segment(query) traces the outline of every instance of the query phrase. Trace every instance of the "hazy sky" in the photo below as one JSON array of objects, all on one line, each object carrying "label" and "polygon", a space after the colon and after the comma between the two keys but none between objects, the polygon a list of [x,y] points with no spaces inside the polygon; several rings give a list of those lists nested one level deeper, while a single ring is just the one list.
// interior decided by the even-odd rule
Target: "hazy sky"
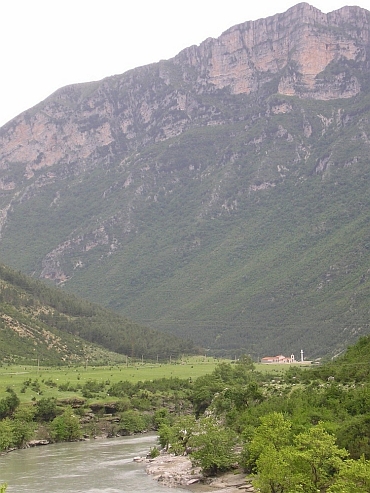
[{"label": "hazy sky", "polygon": [[[0,126],[21,112],[38,103],[60,87],[73,83],[99,80],[107,76],[123,73],[132,68],[175,56],[179,51],[193,44],[199,44],[208,37],[218,37],[223,31],[236,24],[269,16],[286,10],[300,1],[296,0],[187,0],[181,1],[157,0],[0,0],[0,33],[2,70],[0,81]],[[346,5],[357,5],[370,10],[370,0],[347,1],[343,0],[315,0],[308,3],[326,13]]]}]

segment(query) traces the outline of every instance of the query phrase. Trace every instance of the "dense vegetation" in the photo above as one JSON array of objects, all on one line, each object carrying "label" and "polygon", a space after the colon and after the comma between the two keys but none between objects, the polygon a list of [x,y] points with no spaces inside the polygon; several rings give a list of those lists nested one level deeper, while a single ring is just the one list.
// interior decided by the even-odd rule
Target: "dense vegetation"
[{"label": "dense vegetation", "polygon": [[188,354],[194,351],[193,345],[176,337],[146,328],[99,306],[75,297],[43,282],[37,281],[0,264],[0,361],[31,363],[40,362],[44,364],[66,364],[85,361],[105,363],[124,360],[123,354],[129,358],[141,358],[161,360],[184,353]]},{"label": "dense vegetation", "polygon": [[368,492],[370,487],[370,437],[369,421],[370,376],[368,363],[370,340],[369,336],[362,339],[341,358],[334,363],[311,369],[292,367],[284,376],[264,378],[253,370],[245,358],[235,365],[222,363],[208,376],[198,379],[193,386],[192,399],[195,415],[178,419],[171,425],[164,423],[159,428],[160,444],[177,454],[189,452],[195,464],[200,465],[205,473],[212,474],[234,468],[236,462],[245,470],[262,493],[303,493],[320,492],[353,493]]},{"label": "dense vegetation", "polygon": [[[368,363],[370,351],[370,337],[364,337],[344,355],[333,362],[316,367],[304,368],[294,364],[278,375],[258,372],[249,356],[244,356],[234,363],[220,362],[212,372],[196,379],[165,378],[132,383],[123,379],[112,384],[89,380],[83,384],[83,399],[72,398],[65,400],[40,397],[22,405],[11,386],[0,402],[0,449],[5,450],[15,446],[19,447],[32,438],[60,441],[79,439],[82,435],[91,436],[104,432],[110,435],[128,434],[150,429],[158,430],[160,447],[178,455],[188,453],[195,466],[199,465],[206,476],[237,468],[244,470],[249,480],[264,493],[355,493],[368,492],[370,487],[370,367]],[[104,392],[109,396],[109,401],[99,401],[98,396]],[[149,452],[154,457],[160,452],[157,447]]]},{"label": "dense vegetation", "polygon": [[[308,358],[338,353],[362,334],[368,333],[369,259],[369,151],[368,147],[370,99],[364,75],[355,64],[347,69],[363,82],[361,95],[344,100],[316,101],[278,95],[271,88],[258,95],[231,95],[227,90],[192,95],[196,110],[181,134],[154,141],[143,122],[137,121],[137,147],[133,153],[113,154],[108,165],[104,160],[94,162],[85,174],[63,165],[50,168],[57,178],[41,188],[35,185],[42,176],[42,170],[27,182],[27,193],[12,201],[12,210],[2,231],[1,248],[3,261],[25,272],[52,277],[64,273],[64,288],[114,309],[145,325],[189,338],[218,354],[233,355],[245,352],[254,355],[297,352],[303,347]],[[155,66],[134,73],[143,88],[159,82]],[[118,90],[119,80],[105,80],[113,99],[124,100],[127,94]],[[152,116],[153,132],[159,131],[167,116],[174,126],[174,115]],[[21,169],[15,166],[7,172],[7,179],[16,182]],[[124,352],[132,352],[130,341],[123,341]],[[0,197],[5,205],[9,192],[5,190]],[[173,86],[160,87],[172,94]],[[168,62],[167,69],[176,69]]]}]

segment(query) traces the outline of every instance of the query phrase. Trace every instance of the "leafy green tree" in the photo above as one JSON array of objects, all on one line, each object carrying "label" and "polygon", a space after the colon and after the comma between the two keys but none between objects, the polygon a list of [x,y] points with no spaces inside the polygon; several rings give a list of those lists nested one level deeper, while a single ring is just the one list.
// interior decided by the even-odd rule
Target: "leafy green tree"
[{"label": "leafy green tree", "polygon": [[23,405],[18,407],[14,413],[14,419],[17,420],[27,422],[32,422],[35,416],[35,410],[33,406],[25,405]]},{"label": "leafy green tree", "polygon": [[294,455],[294,449],[290,446],[284,447],[278,451],[274,446],[268,446],[263,449],[256,461],[258,472],[257,476],[253,483],[262,493],[285,493],[291,491],[295,493],[300,490],[296,486],[300,484],[300,478],[298,473],[292,467],[292,458]]},{"label": "leafy green tree", "polygon": [[121,413],[120,418],[120,427],[124,434],[128,434],[142,432],[147,428],[148,424],[143,415],[139,412],[135,410],[128,410]]},{"label": "leafy green tree", "polygon": [[6,418],[0,421],[0,450],[6,450],[13,446],[13,425],[12,421],[8,418]]},{"label": "leafy green tree", "polygon": [[158,431],[159,437],[159,441],[162,447],[169,449],[173,453],[177,455],[181,455],[185,453],[188,447],[189,442],[193,434],[193,431],[196,426],[196,421],[194,416],[188,415],[190,416],[181,416],[171,426],[165,423],[162,423]]},{"label": "leafy green tree", "polygon": [[336,480],[328,489],[328,493],[368,493],[370,490],[370,462],[363,457],[358,460],[350,459],[343,462]]},{"label": "leafy green tree", "polygon": [[10,387],[7,387],[6,391],[8,395],[4,398],[0,400],[0,419],[11,416],[19,405],[20,401],[14,390]]},{"label": "leafy green tree", "polygon": [[57,409],[56,398],[42,398],[36,403],[35,410],[35,419],[42,421],[51,421],[56,417],[57,413]]},{"label": "leafy green tree", "polygon": [[291,421],[285,418],[282,413],[273,412],[260,418],[261,423],[256,429],[251,440],[246,442],[242,452],[243,464],[246,470],[250,472],[256,471],[257,460],[265,449],[272,449],[279,451],[284,447],[288,445],[292,442]]},{"label": "leafy green tree", "polygon": [[188,443],[191,448],[191,457],[193,462],[201,467],[204,474],[214,475],[222,471],[229,470],[236,461],[236,454],[234,450],[236,441],[236,437],[232,430],[224,428],[212,417],[203,417],[198,420]]},{"label": "leafy green tree", "polygon": [[163,448],[167,451],[168,451],[172,438],[172,430],[170,425],[165,423],[163,423],[159,426],[158,431],[158,439],[161,446]]},{"label": "leafy green tree", "polygon": [[339,446],[346,448],[350,454],[351,459],[359,459],[363,454],[366,459],[370,459],[370,414],[365,415],[359,415],[347,420],[339,428],[336,433]]},{"label": "leafy green tree", "polygon": [[255,369],[255,366],[250,356],[246,355],[242,355],[237,361],[234,368],[234,380],[238,381],[239,383],[244,384],[248,382],[252,378],[252,374]]},{"label": "leafy green tree", "polygon": [[166,424],[170,424],[171,420],[169,411],[165,408],[160,408],[162,409],[157,409],[154,414],[154,425],[157,430],[161,425]]},{"label": "leafy green tree", "polygon": [[34,433],[34,425],[30,422],[26,421],[22,419],[13,419],[12,422],[12,445],[16,447],[22,447],[33,437]]},{"label": "leafy green tree", "polygon": [[104,389],[104,383],[102,382],[98,382],[97,380],[89,379],[82,387],[82,394],[83,396],[88,398],[93,396],[93,395],[103,391]]},{"label": "leafy green tree", "polygon": [[57,441],[72,441],[81,438],[81,431],[80,427],[79,418],[75,415],[73,410],[71,406],[67,406],[65,410],[62,415],[56,417],[51,423],[50,428],[50,432],[53,439]]},{"label": "leafy green tree", "polygon": [[[258,475],[255,483],[262,493],[306,493],[325,492],[335,481],[339,471],[343,471],[344,458],[348,455],[346,451],[336,445],[334,436],[329,434],[321,423],[295,436],[292,444],[287,444],[279,448],[272,440],[260,451],[256,461]],[[341,493],[341,489],[333,490],[333,493]],[[259,441],[258,446],[262,443],[260,437],[256,436]],[[345,469],[348,477],[350,469]]]},{"label": "leafy green tree", "polygon": [[212,409],[219,415],[226,413],[228,417],[232,413],[231,418],[234,419],[234,413],[231,411],[235,410],[238,414],[247,408],[262,401],[264,399],[263,395],[256,382],[251,382],[246,385],[235,384],[235,385],[228,387],[214,396],[212,403]]},{"label": "leafy green tree", "polygon": [[226,386],[224,382],[219,378],[220,374],[228,373],[228,370],[223,371],[224,369],[223,367],[221,372],[219,370],[219,377],[214,374],[206,375],[200,377],[195,381],[193,389],[192,397],[191,397],[195,412],[197,416],[202,415],[209,406],[211,404],[215,394],[221,392]]},{"label": "leafy green tree", "polygon": [[213,376],[225,384],[230,384],[234,382],[234,373],[232,365],[230,363],[222,362],[220,364],[219,362],[213,372]]},{"label": "leafy green tree", "polygon": [[304,491],[310,492],[313,491],[324,491],[332,483],[334,475],[341,469],[343,459],[348,456],[348,451],[341,449],[337,446],[335,437],[327,432],[321,423],[296,436],[294,440],[294,454],[291,467],[302,475],[302,482],[304,485]]}]

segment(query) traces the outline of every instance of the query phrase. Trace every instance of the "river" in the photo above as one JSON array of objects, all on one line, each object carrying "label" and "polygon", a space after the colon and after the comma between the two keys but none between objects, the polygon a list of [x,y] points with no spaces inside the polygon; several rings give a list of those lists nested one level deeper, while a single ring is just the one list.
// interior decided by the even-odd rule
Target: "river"
[{"label": "river", "polygon": [[[0,484],[5,481],[8,485],[7,493],[143,493],[165,493],[170,490],[159,484],[145,472],[145,464],[134,462],[133,458],[137,456],[145,456],[151,447],[157,444],[154,434],[145,434],[137,436],[106,439],[101,439],[78,442],[55,444],[14,451],[10,453],[0,456]],[[190,493],[186,489],[176,488],[176,493]]]}]

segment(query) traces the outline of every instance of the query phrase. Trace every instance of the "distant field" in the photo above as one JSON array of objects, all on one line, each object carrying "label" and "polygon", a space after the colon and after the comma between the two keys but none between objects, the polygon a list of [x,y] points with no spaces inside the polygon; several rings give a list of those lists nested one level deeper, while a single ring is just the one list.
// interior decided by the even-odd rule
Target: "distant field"
[{"label": "distant field", "polygon": [[[6,395],[6,389],[9,385],[14,389],[22,402],[28,402],[45,397],[54,397],[61,399],[76,397],[81,397],[80,387],[90,380],[104,383],[107,390],[111,384],[121,381],[127,381],[134,383],[141,381],[175,377],[194,380],[199,377],[212,372],[220,360],[212,358],[207,358],[198,356],[166,364],[155,364],[137,363],[131,367],[125,365],[73,367],[47,367],[27,366],[0,366],[0,399]],[[274,375],[279,375],[288,369],[290,365],[268,365],[256,364],[256,370],[265,373],[270,373]],[[61,385],[69,383],[76,391],[64,391],[57,389]],[[101,395],[100,399],[106,399],[105,395]],[[229,363],[231,360],[222,360]]]},{"label": "distant field", "polygon": [[[58,386],[69,382],[72,387],[82,386],[89,380],[94,380],[105,383],[107,387],[114,383],[124,380],[134,383],[141,381],[175,377],[193,380],[201,376],[212,372],[219,361],[213,358],[197,357],[192,357],[187,359],[169,364],[147,364],[137,363],[133,366],[117,365],[98,367],[91,366],[83,367],[58,367],[16,366],[0,366],[0,399],[6,395],[6,389],[9,385],[15,390],[22,402],[26,402],[43,397],[56,397],[62,399],[77,396],[82,397],[80,392],[59,391]],[[25,386],[25,381],[31,380],[31,384],[27,386],[24,392],[20,392]],[[55,383],[58,387],[52,387],[49,383]],[[32,389],[37,389],[37,383],[40,388],[38,392]]]}]

